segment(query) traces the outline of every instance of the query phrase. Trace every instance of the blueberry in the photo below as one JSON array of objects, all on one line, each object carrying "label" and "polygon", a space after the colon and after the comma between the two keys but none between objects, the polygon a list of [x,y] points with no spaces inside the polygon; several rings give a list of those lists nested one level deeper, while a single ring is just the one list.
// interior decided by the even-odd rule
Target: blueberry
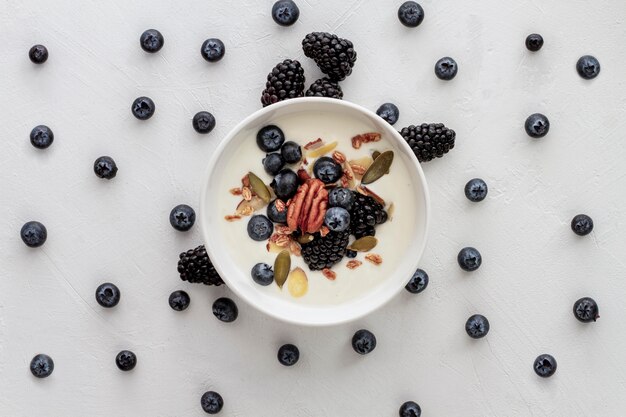
[{"label": "blueberry", "polygon": [[154,115],[155,109],[155,105],[152,99],[148,97],[143,96],[135,99],[132,105],[131,110],[133,114],[137,119],[141,120],[145,120],[149,119]]},{"label": "blueberry", "polygon": [[346,188],[337,187],[330,190],[328,203],[330,207],[341,207],[347,210],[351,210],[355,200],[354,195],[352,191]]},{"label": "blueberry", "polygon": [[407,284],[406,284],[405,288],[409,293],[417,294],[425,290],[428,285],[429,281],[429,276],[425,271],[421,269],[417,269]]},{"label": "blueberry", "polygon": [[201,48],[201,54],[204,59],[209,62],[216,62],[222,59],[225,53],[225,46],[223,42],[219,39],[215,38],[210,38],[205,40]]},{"label": "blueberry", "polygon": [[270,285],[274,280],[274,273],[271,266],[265,263],[258,263],[254,265],[251,271],[251,275],[254,282],[260,285],[265,286]]},{"label": "blueberry", "polygon": [[29,57],[32,62],[36,64],[42,64],[47,61],[48,57],[48,51],[46,47],[42,45],[35,45],[30,48],[29,53]]},{"label": "blueberry", "polygon": [[374,350],[376,346],[376,338],[372,332],[362,329],[357,331],[354,335],[352,339],[352,346],[354,350],[358,353],[362,355],[368,354]]},{"label": "blueberry", "polygon": [[588,55],[584,55],[577,60],[576,68],[579,75],[583,78],[588,80],[597,77],[601,69],[599,61],[595,57]]},{"label": "blueberry", "polygon": [[[276,199],[271,201],[268,205],[267,210],[267,216],[272,222],[284,224],[287,222],[287,210],[286,205],[281,199]],[[282,204],[283,210],[279,211],[276,204],[280,201]]]},{"label": "blueberry", "polygon": [[178,290],[171,293],[168,300],[170,306],[173,310],[177,311],[181,311],[186,310],[189,306],[190,302],[190,298],[187,292],[180,290]]},{"label": "blueberry", "polygon": [[45,226],[41,223],[37,221],[29,221],[23,225],[20,232],[21,238],[25,244],[29,247],[33,248],[42,246],[46,242],[47,238],[47,230]]},{"label": "blueberry", "polygon": [[285,137],[283,131],[278,127],[274,125],[268,125],[260,129],[257,134],[256,139],[257,144],[262,151],[267,152],[271,152],[278,151],[281,147],[285,141]]},{"label": "blueberry", "polygon": [[384,103],[377,109],[376,114],[392,125],[396,123],[399,117],[399,109],[395,104],[391,103]]},{"label": "blueberry", "polygon": [[193,226],[195,222],[196,216],[195,212],[193,208],[185,204],[181,204],[174,207],[171,211],[169,216],[169,220],[172,227],[177,230],[183,232],[188,231]]},{"label": "blueberry", "polygon": [[291,164],[299,162],[302,158],[302,150],[299,144],[295,142],[291,141],[286,141],[282,146],[281,150],[281,154],[283,158],[286,162]]},{"label": "blueberry", "polygon": [[340,179],[343,174],[343,170],[341,166],[335,161],[329,157],[321,157],[314,162],[313,170],[315,177],[319,179],[326,184],[331,184],[336,182]]},{"label": "blueberry", "polygon": [[467,182],[464,189],[465,195],[467,199],[473,202],[479,202],[485,199],[487,195],[488,191],[488,187],[485,181],[479,178],[474,178]]},{"label": "blueberry", "polygon": [[267,154],[265,158],[264,157],[262,161],[264,169],[267,173],[273,176],[278,174],[285,164],[285,160],[283,158],[281,154],[276,152],[277,153],[271,153]]},{"label": "blueberry", "polygon": [[278,24],[282,26],[291,26],[298,20],[299,16],[299,9],[295,2],[291,0],[280,0],[275,2],[272,8],[272,17],[274,21]]},{"label": "blueberry", "polygon": [[94,165],[94,172],[96,176],[100,178],[109,180],[115,177],[117,173],[118,169],[116,163],[111,157],[107,156],[101,156],[95,160]]},{"label": "blueberry", "polygon": [[270,185],[273,189],[277,197],[284,201],[288,200],[296,194],[298,187],[298,177],[296,173],[289,169],[283,169],[276,175]]},{"label": "blueberry", "polygon": [[247,227],[247,231],[251,239],[258,241],[263,241],[268,239],[272,235],[273,231],[273,224],[266,216],[262,215],[255,215],[250,218]]},{"label": "blueberry", "polygon": [[132,351],[126,350],[122,350],[117,354],[116,359],[116,364],[119,369],[123,371],[130,371],[135,368],[137,363],[137,359],[136,355]]},{"label": "blueberry", "polygon": [[448,81],[453,79],[457,74],[458,70],[458,66],[455,60],[449,57],[443,57],[436,62],[434,71],[436,75],[439,79]]},{"label": "blueberry", "polygon": [[51,375],[54,369],[54,363],[51,357],[47,355],[43,354],[38,354],[34,356],[30,363],[30,370],[33,375],[38,378],[45,378]]},{"label": "blueberry", "polygon": [[478,269],[481,265],[482,261],[482,257],[479,251],[472,247],[464,247],[459,253],[457,258],[459,265],[463,270],[468,271],[474,271]]},{"label": "blueberry", "polygon": [[111,283],[104,283],[97,287],[95,294],[96,301],[103,307],[107,308],[111,308],[116,306],[120,302],[121,294],[119,288],[115,285]]},{"label": "blueberry", "polygon": [[54,135],[52,131],[48,126],[42,125],[37,125],[30,133],[30,142],[35,148],[42,149],[48,148],[52,144],[54,139]]},{"label": "blueberry", "polygon": [[422,7],[417,3],[413,1],[407,1],[401,5],[398,10],[398,18],[402,24],[408,27],[415,27],[419,26],[422,22],[424,18],[424,11]]},{"label": "blueberry", "polygon": [[420,406],[416,403],[412,401],[408,401],[404,403],[400,406],[399,412],[399,416],[402,417],[420,417],[421,415],[421,410]]},{"label": "blueberry", "polygon": [[467,333],[470,337],[474,339],[478,339],[486,336],[490,329],[490,325],[488,320],[484,316],[479,314],[475,314],[468,318],[465,325],[465,329]]},{"label": "blueberry", "polygon": [[211,132],[214,128],[216,124],[215,118],[210,112],[204,111],[200,111],[193,116],[192,125],[195,131],[202,134],[207,134]]},{"label": "blueberry", "polygon": [[277,356],[279,363],[285,366],[293,366],[298,362],[300,353],[298,348],[292,344],[285,344],[279,348]]},{"label": "blueberry", "polygon": [[592,218],[587,215],[583,214],[578,214],[572,219],[571,224],[571,228],[574,233],[580,236],[585,236],[592,232],[594,225]]},{"label": "blueberry", "polygon": [[531,115],[526,119],[525,126],[526,133],[533,138],[540,138],[545,136],[549,132],[550,124],[548,119],[544,114],[536,113]]},{"label": "blueberry", "polygon": [[159,51],[163,47],[164,43],[164,38],[162,34],[158,30],[154,29],[149,29],[144,31],[140,37],[140,45],[143,50],[150,53],[155,53]]},{"label": "blueberry", "polygon": [[347,249],[349,250],[346,250],[346,254],[345,255],[346,257],[351,259],[356,258],[356,257],[358,253],[356,251]]},{"label": "blueberry", "polygon": [[341,232],[346,230],[349,226],[350,222],[350,216],[349,212],[345,209],[340,207],[331,207],[326,212],[324,221],[325,223],[331,231]]},{"label": "blueberry", "polygon": [[213,313],[215,317],[219,320],[223,322],[229,323],[235,321],[238,316],[238,310],[237,306],[234,301],[226,297],[222,297],[214,301],[212,308]]},{"label": "blueberry", "polygon": [[528,35],[525,41],[526,48],[530,51],[534,52],[538,51],[542,48],[544,41],[543,37],[541,35],[537,34],[532,34]]},{"label": "blueberry", "polygon": [[576,318],[580,321],[584,323],[595,322],[599,317],[599,311],[597,303],[591,297],[585,297],[580,299],[575,302],[573,308],[573,312]]},{"label": "blueberry", "polygon": [[203,394],[201,398],[201,406],[204,411],[209,414],[216,414],[220,412],[223,407],[224,403],[223,399],[219,393],[212,391],[208,391]]},{"label": "blueberry", "polygon": [[546,378],[552,376],[556,371],[557,367],[557,363],[554,357],[548,354],[542,354],[535,359],[533,368],[536,374],[542,377]]}]

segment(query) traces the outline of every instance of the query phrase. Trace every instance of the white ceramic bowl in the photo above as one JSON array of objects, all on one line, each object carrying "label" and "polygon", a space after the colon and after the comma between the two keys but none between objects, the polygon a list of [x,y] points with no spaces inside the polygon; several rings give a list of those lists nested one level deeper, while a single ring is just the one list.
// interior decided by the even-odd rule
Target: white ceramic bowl
[{"label": "white ceramic bowl", "polygon": [[[230,289],[247,302],[265,313],[282,320],[303,325],[331,325],[351,321],[366,315],[384,304],[402,289],[417,268],[425,246],[429,220],[429,195],[424,174],[415,156],[404,140],[392,126],[372,112],[358,105],[342,100],[308,97],[283,101],[257,111],[238,124],[218,146],[209,163],[202,189],[200,215],[200,222],[208,254],[216,269]],[[212,202],[213,196],[220,195],[220,176],[229,160],[245,138],[271,122],[275,117],[301,116],[305,113],[342,115],[348,124],[351,118],[366,122],[371,129],[382,133],[393,149],[397,158],[402,158],[407,167],[416,191],[413,211],[416,216],[414,229],[404,231],[413,235],[410,246],[397,249],[406,253],[395,268],[394,273],[363,296],[340,304],[319,306],[283,302],[259,290],[258,285],[251,285],[250,265],[237,265],[229,256],[227,247],[221,242],[218,222],[225,221]],[[253,141],[249,146],[257,146]]]}]

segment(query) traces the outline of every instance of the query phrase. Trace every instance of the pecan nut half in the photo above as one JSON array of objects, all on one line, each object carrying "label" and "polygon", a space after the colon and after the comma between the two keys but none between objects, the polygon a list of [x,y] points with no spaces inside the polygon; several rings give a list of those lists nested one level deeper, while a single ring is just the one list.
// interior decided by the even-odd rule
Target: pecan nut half
[{"label": "pecan nut half", "polygon": [[325,188],[323,182],[317,179],[310,179],[299,187],[296,194],[289,203],[287,214],[287,224],[292,231],[300,229],[302,233],[314,233],[320,230],[323,224],[328,204],[328,192]]}]

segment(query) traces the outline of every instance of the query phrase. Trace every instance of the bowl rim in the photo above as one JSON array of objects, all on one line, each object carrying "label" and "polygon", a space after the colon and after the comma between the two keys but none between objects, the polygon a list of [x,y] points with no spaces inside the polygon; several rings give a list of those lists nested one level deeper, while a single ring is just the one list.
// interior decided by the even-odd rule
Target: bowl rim
[{"label": "bowl rim", "polygon": [[[376,113],[358,104],[343,100],[321,97],[299,97],[278,102],[255,111],[236,124],[220,142],[210,157],[201,182],[199,221],[203,242],[210,259],[214,259],[213,247],[207,233],[206,216],[206,199],[213,169],[219,158],[233,138],[254,120],[262,117],[266,114],[295,104],[300,105],[308,103],[324,103],[346,107],[350,110],[358,112],[372,119],[381,118]],[[395,298],[405,286],[399,286],[392,291],[388,291],[388,296],[368,309],[355,314],[343,316],[333,321],[304,321],[280,315],[275,312],[261,307],[238,289],[236,285],[230,285],[226,275],[219,264],[212,261],[215,268],[229,289],[249,305],[261,312],[282,322],[309,327],[326,327],[349,323],[369,315],[388,303],[391,299]],[[395,137],[395,146],[402,149],[414,163],[423,190],[424,208],[424,236],[419,247],[419,252],[415,262],[417,268],[425,250],[429,235],[431,211],[430,204],[430,193],[424,172],[414,153],[396,129],[391,124],[387,130]]]}]

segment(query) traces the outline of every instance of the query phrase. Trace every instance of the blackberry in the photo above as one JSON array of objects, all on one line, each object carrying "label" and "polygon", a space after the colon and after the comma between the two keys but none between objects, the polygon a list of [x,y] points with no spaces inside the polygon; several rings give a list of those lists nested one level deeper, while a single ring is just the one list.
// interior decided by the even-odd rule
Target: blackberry
[{"label": "blackberry", "polygon": [[373,198],[353,191],[354,198],[354,202],[350,211],[350,233],[358,239],[364,236],[375,236],[375,226],[386,222],[387,218],[387,214],[382,205]]},{"label": "blackberry", "polygon": [[357,54],[354,49],[351,41],[337,37],[337,35],[324,32],[313,32],[306,35],[302,42],[303,49],[305,56],[313,59],[316,63],[322,72],[326,74],[332,81],[341,81],[351,74],[355,62],[357,58]]},{"label": "blackberry", "polygon": [[204,245],[200,245],[194,249],[191,249],[179,255],[178,270],[180,277],[183,281],[187,281],[191,283],[202,283],[206,285],[213,285],[218,286],[224,284],[224,283],[214,267],[208,256]]},{"label": "blackberry", "polygon": [[274,67],[267,77],[266,88],[262,91],[261,101],[264,107],[279,101],[304,96],[305,78],[304,71],[300,63],[296,60],[286,59]]},{"label": "blackberry", "polygon": [[440,157],[447,153],[454,148],[456,134],[454,130],[447,128],[443,123],[435,123],[425,124],[425,123],[418,126],[411,125],[402,129],[399,133],[407,142],[420,162],[427,162]]},{"label": "blackberry", "polygon": [[340,86],[337,82],[333,81],[326,77],[319,79],[312,84],[306,92],[305,95],[308,96],[325,97],[339,99],[343,99],[343,92]]},{"label": "blackberry", "polygon": [[310,270],[321,270],[325,268],[329,268],[340,261],[344,257],[349,241],[349,231],[339,232],[330,231],[327,235],[323,237],[319,234],[315,234],[313,240],[309,243],[302,245],[302,256],[305,262],[309,267]]}]

